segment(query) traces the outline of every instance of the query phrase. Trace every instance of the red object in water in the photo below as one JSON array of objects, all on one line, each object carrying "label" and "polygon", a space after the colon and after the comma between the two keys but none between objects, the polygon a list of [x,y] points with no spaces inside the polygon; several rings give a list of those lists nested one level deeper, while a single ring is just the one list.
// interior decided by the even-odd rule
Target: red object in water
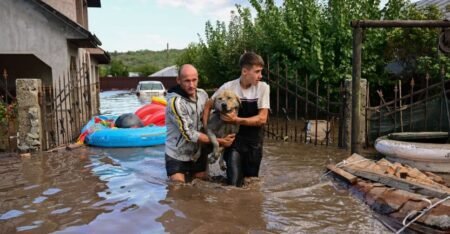
[{"label": "red object in water", "polygon": [[146,126],[152,124],[159,126],[164,126],[165,124],[165,110],[162,110],[146,116],[142,119],[143,124]]},{"label": "red object in water", "polygon": [[139,117],[142,121],[145,126],[152,124],[156,125],[161,126],[165,125],[165,106],[157,103],[150,103],[138,109],[135,113],[135,115]]},{"label": "red object in water", "polygon": [[142,120],[147,116],[154,113],[161,111],[165,111],[165,106],[157,104],[150,103],[138,109],[135,113],[135,115],[136,115]]}]

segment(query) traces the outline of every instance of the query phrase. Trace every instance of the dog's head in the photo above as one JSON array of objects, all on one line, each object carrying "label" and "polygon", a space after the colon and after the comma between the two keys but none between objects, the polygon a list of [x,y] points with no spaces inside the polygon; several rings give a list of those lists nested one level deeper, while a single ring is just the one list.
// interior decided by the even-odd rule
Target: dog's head
[{"label": "dog's head", "polygon": [[223,90],[215,96],[214,101],[214,109],[219,112],[224,113],[228,113],[233,111],[237,111],[240,107],[241,103],[240,104],[240,99],[235,92],[234,92],[230,90]]}]

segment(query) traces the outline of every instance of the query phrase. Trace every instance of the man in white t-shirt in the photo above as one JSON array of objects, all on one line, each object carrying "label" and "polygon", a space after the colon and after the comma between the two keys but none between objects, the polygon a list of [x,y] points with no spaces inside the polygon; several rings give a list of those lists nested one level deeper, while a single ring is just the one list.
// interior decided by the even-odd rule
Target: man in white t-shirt
[{"label": "man in white t-shirt", "polygon": [[244,177],[258,177],[260,165],[262,158],[263,136],[263,125],[268,121],[268,114],[270,107],[270,89],[269,85],[261,81],[264,62],[262,58],[258,54],[251,52],[246,52],[240,58],[239,64],[241,68],[241,73],[240,77],[224,84],[215,92],[210,100],[206,103],[204,111],[203,122],[206,123],[212,106],[212,100],[219,91],[226,89],[234,91],[240,98],[242,104],[238,114],[234,113],[222,116],[223,121],[240,125],[239,131],[232,146],[225,150],[224,156],[227,166],[227,178],[228,184],[240,187],[243,185]]}]

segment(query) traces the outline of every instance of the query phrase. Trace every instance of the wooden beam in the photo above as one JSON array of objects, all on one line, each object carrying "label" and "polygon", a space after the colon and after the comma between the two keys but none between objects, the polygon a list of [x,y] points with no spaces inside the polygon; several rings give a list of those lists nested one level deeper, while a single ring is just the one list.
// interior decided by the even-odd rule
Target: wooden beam
[{"label": "wooden beam", "polygon": [[363,31],[361,27],[355,27],[353,30],[353,56],[352,67],[352,98],[351,135],[351,153],[360,153],[361,149],[360,134],[360,108],[361,100],[360,91],[361,69],[361,65],[362,41],[362,37]]},{"label": "wooden beam", "polygon": [[334,173],[340,176],[350,183],[351,184],[355,184],[357,180],[357,177],[349,173],[348,172],[337,167],[335,165],[329,164],[328,166],[327,164],[327,169],[328,169]]},{"label": "wooden beam", "polygon": [[370,180],[384,184],[391,187],[403,190],[410,192],[438,198],[445,198],[450,195],[450,192],[445,191],[433,188],[432,187],[415,183],[399,178],[386,174],[382,175],[372,171],[366,170],[347,167],[343,167],[343,171],[344,170],[354,175]]}]

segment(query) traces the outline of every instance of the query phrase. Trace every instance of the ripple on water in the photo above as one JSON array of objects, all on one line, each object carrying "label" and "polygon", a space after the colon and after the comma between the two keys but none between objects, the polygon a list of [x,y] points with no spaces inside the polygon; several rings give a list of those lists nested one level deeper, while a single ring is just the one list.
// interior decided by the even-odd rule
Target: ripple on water
[{"label": "ripple on water", "polygon": [[138,98],[134,93],[127,91],[120,90],[118,91],[111,91],[101,92],[100,96],[101,100],[100,105],[100,112],[102,115],[109,114],[116,115],[120,115],[126,113],[134,113],[137,109],[146,104],[150,102],[150,99]]},{"label": "ripple on water", "polygon": [[65,208],[64,208],[53,210],[50,214],[56,215],[57,214],[63,214],[70,211],[71,210],[73,209],[69,207]]},{"label": "ripple on water", "polygon": [[24,214],[24,212],[19,210],[9,210],[9,211],[1,215],[0,216],[0,220],[5,220],[18,217]]},{"label": "ripple on water", "polygon": [[40,203],[46,200],[47,199],[49,198],[44,196],[40,196],[36,198],[33,200],[33,203],[37,204],[35,203]]},{"label": "ripple on water", "polygon": [[62,189],[54,188],[50,188],[48,189],[41,194],[48,196],[51,195],[53,195],[60,192],[61,190]]}]

